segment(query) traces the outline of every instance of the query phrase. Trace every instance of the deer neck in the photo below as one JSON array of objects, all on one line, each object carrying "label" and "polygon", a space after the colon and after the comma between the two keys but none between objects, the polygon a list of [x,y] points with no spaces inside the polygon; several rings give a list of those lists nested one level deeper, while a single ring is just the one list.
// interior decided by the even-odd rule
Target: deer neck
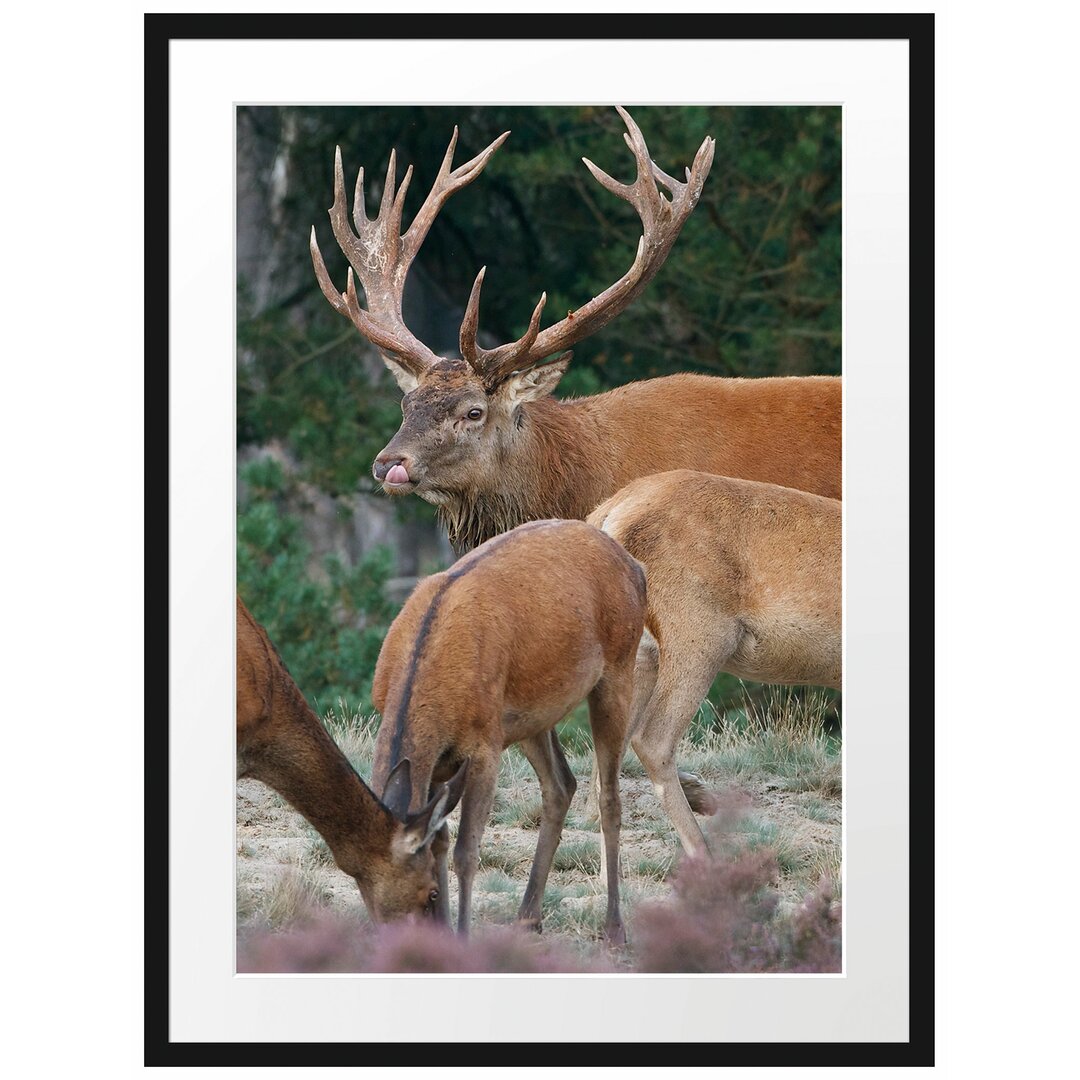
[{"label": "deer neck", "polygon": [[278,686],[281,698],[275,703],[272,722],[278,729],[268,749],[249,764],[244,774],[259,779],[276,790],[315,827],[326,842],[339,868],[351,875],[365,881],[375,859],[389,850],[394,824],[392,816],[375,797],[294,686]]},{"label": "deer neck", "polygon": [[589,399],[566,401],[544,398],[521,405],[500,445],[498,466],[481,484],[462,492],[453,493],[438,507],[438,515],[456,552],[462,553],[525,522],[549,518],[584,518],[609,492],[613,472],[598,424],[586,404]]}]

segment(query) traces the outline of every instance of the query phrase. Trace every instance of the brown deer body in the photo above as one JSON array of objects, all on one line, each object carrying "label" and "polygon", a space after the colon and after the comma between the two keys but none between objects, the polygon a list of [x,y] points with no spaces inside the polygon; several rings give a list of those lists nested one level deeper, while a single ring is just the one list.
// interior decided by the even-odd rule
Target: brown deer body
[{"label": "brown deer body", "polygon": [[[351,263],[345,293],[339,293],[329,277],[312,230],[311,251],[317,278],[328,301],[376,345],[404,391],[402,427],[374,462],[373,474],[391,496],[415,493],[435,505],[456,549],[461,552],[527,520],[551,517],[581,518],[633,478],[678,466],[780,484],[838,498],[841,494],[841,385],[839,377],[735,379],[686,374],[641,381],[589,398],[559,402],[549,397],[571,360],[567,348],[603,327],[639,295],[663,263],[698,200],[712,161],[714,141],[705,139],[683,184],[661,171],[651,159],[642,134],[625,110],[620,109],[637,166],[636,180],[622,185],[586,160],[601,186],[635,206],[644,229],[633,265],[620,280],[556,324],[540,330],[543,295],[522,338],[489,350],[477,345],[482,269],[469,299],[460,333],[461,360],[440,358],[410,333],[401,316],[401,297],[409,267],[439,210],[451,194],[477,177],[506,134],[466,164],[451,170],[456,130],[433,188],[407,232],[399,234],[409,170],[396,196],[393,154],[378,217],[369,221],[363,209],[363,169],[358,180],[353,214],[356,234],[349,223],[340,151],[335,163],[335,200],[330,215],[335,237]],[[353,271],[362,281],[368,310],[360,308]]]},{"label": "brown deer body", "polygon": [[[356,880],[371,916],[380,921],[411,914],[434,914],[438,902],[436,861],[431,845],[447,814],[454,808],[464,786],[464,772],[436,790],[431,800],[414,815],[395,817],[360,778],[307,703],[266,634],[237,597],[237,774],[262,781],[283,796],[314,826],[326,842],[339,868]],[[392,799],[400,786],[409,784],[407,766],[388,778],[386,797]]]},{"label": "brown deer body", "polygon": [[[608,887],[607,934],[614,941],[624,940],[619,908],[617,859],[621,813],[617,776],[629,735],[635,659],[645,613],[645,581],[640,567],[619,545],[582,521],[531,522],[480,546],[445,571],[420,582],[389,629],[377,663],[372,699],[384,717],[375,748],[374,784],[407,763],[412,779],[411,799],[393,807],[399,814],[428,802],[432,788],[467,763],[468,770],[453,861],[460,886],[458,926],[464,933],[469,925],[472,883],[478,864],[481,837],[494,800],[500,754],[505,747],[517,742],[541,780],[542,816],[535,858],[519,913],[520,921],[539,927],[544,887],[576,784],[553,729],[577,703],[587,698],[598,768],[600,816]],[[440,871],[441,893],[445,898],[445,860]]]},{"label": "brown deer body", "polygon": [[631,742],[688,854],[698,853],[706,843],[680,786],[674,759],[675,748],[719,671],[766,683],[819,685],[839,688],[841,677],[841,502],[779,486],[677,469],[637,480],[595,509],[588,520],[623,545],[645,567],[648,580],[648,614],[638,657]]},{"label": "brown deer body", "polygon": [[[548,517],[584,519],[602,501],[634,479],[681,465],[709,473],[723,473],[837,497],[841,494],[840,428],[841,382],[835,377],[728,379],[686,373],[632,383],[595,396],[562,401],[547,397],[509,407],[500,395],[481,398],[474,376],[463,361],[443,360],[405,400],[403,426],[381,455],[407,469],[410,482],[388,488],[394,495],[412,491],[435,504],[456,550],[466,550],[523,522]],[[461,454],[470,427],[476,427],[474,453]],[[462,420],[470,409],[481,409],[488,422]]]}]

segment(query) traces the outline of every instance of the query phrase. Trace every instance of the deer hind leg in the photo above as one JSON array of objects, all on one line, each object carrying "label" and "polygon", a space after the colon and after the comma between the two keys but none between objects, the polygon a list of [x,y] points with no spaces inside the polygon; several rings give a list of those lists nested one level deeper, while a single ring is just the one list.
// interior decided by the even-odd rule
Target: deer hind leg
[{"label": "deer hind leg", "polygon": [[459,885],[458,932],[467,935],[470,923],[472,884],[478,867],[481,839],[493,805],[497,781],[499,753],[498,748],[485,760],[472,759],[465,791],[462,797],[459,828],[453,854],[454,869]]},{"label": "deer hind leg", "polygon": [[[637,731],[643,722],[646,709],[656,684],[659,666],[659,650],[655,637],[646,629],[643,633],[639,643],[635,660],[633,693],[630,711],[630,731]],[[591,820],[597,820],[599,816],[599,781],[596,760],[594,756],[591,784],[586,802],[585,813]]]},{"label": "deer hind leg", "polygon": [[448,856],[450,839],[449,826],[444,822],[438,831],[432,843],[432,850],[436,864],[437,882],[439,893],[438,905],[435,912],[436,921],[448,926],[450,922],[450,909]]},{"label": "deer hind leg", "polygon": [[682,786],[675,760],[675,750],[723,662],[733,651],[738,640],[738,629],[733,623],[716,627],[720,633],[718,651],[722,659],[719,663],[686,647],[675,636],[666,640],[661,655],[657,684],[648,703],[643,720],[632,736],[632,746],[647,770],[654,788],[687,854],[694,855],[707,851],[707,845]]},{"label": "deer hind leg", "polygon": [[621,802],[619,792],[619,774],[630,731],[630,713],[633,690],[633,669],[628,665],[625,674],[611,673],[606,675],[590,694],[588,700],[598,779],[599,801],[602,842],[601,874],[606,880],[608,901],[605,923],[605,935],[612,944],[625,944],[626,937],[619,906],[619,865],[618,858],[621,824]]},{"label": "deer hind leg", "polygon": [[524,740],[519,745],[540,779],[542,802],[542,815],[536,851],[525,892],[518,914],[518,921],[539,931],[542,924],[542,903],[544,891],[572,798],[577,785],[560,745],[556,733],[553,729],[538,736]]}]

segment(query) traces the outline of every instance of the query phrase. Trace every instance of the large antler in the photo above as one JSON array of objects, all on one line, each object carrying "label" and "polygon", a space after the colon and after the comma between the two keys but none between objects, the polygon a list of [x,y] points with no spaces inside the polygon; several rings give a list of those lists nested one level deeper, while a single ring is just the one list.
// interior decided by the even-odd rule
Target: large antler
[{"label": "large antler", "polygon": [[[642,221],[643,231],[632,267],[616,283],[555,325],[539,332],[540,317],[547,297],[543,293],[522,339],[490,350],[479,347],[476,341],[479,300],[486,267],[477,274],[460,331],[460,353],[490,388],[517,371],[527,370],[547,357],[564,350],[603,327],[625,309],[639,295],[664,262],[691,211],[695,208],[712,163],[715,141],[710,137],[705,138],[683,183],[664,173],[651,159],[641,131],[624,108],[616,107],[627,127],[624,137],[637,162],[637,176],[633,184],[621,184],[587,159],[582,159],[593,175],[609,191],[632,204]],[[658,183],[670,193],[670,200],[659,191]]]},{"label": "large antler", "polygon": [[[311,231],[310,249],[316,276],[326,298],[336,310],[350,318],[362,335],[378,347],[383,356],[417,378],[439,358],[406,327],[401,313],[404,283],[411,265],[440,209],[451,195],[477,177],[510,132],[503,133],[476,157],[451,171],[458,134],[456,125],[434,184],[406,233],[400,234],[403,205],[413,170],[411,164],[395,196],[396,151],[391,151],[386,180],[377,217],[373,221],[366,216],[363,191],[364,169],[359,170],[354,196],[353,217],[357,233],[349,225],[340,146],[336,149],[334,203],[329,212],[334,236],[350,262],[345,293],[339,293],[330,278],[317,243],[314,226]],[[353,271],[360,277],[368,310],[361,309],[353,280]]]}]

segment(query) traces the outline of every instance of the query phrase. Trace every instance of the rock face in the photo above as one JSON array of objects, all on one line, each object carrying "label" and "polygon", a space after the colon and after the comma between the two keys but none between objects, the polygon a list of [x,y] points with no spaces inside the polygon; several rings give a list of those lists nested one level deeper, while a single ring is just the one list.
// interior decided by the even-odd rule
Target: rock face
[{"label": "rock face", "polygon": [[[403,599],[418,577],[449,565],[455,557],[447,540],[433,520],[400,520],[389,497],[358,492],[347,496],[331,496],[317,487],[300,479],[297,460],[283,443],[275,441],[259,447],[245,446],[238,453],[238,471],[253,461],[270,458],[279,464],[288,480],[281,507],[283,512],[300,520],[304,542],[310,548],[309,573],[316,578],[324,578],[323,560],[326,555],[334,554],[347,564],[354,564],[380,545],[394,552],[394,578],[387,584],[391,597]],[[241,481],[238,485],[238,502],[243,504],[245,492]]]}]

